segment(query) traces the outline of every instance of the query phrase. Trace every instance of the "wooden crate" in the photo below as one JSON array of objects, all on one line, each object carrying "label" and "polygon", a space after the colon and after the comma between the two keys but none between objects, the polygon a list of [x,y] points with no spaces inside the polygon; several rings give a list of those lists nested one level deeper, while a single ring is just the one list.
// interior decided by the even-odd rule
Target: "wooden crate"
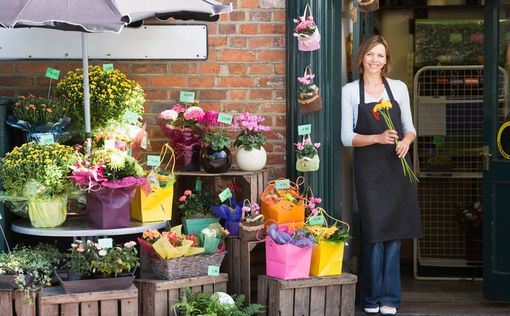
[{"label": "wooden crate", "polygon": [[36,316],[37,304],[38,291],[30,291],[29,294],[32,303],[30,304],[25,301],[23,295],[25,294],[21,291],[9,289],[0,289],[0,315],[7,316]]},{"label": "wooden crate", "polygon": [[42,289],[39,296],[39,310],[40,316],[90,316],[94,315],[109,316],[138,316],[138,290],[133,284],[129,289],[125,290],[106,291],[69,294],[64,294],[62,287],[51,287]]},{"label": "wooden crate", "polygon": [[223,273],[218,276],[204,276],[174,280],[136,279],[135,284],[139,289],[138,306],[141,315],[146,316],[163,316],[174,315],[171,306],[177,303],[187,287],[190,287],[194,293],[202,292],[211,293],[219,291],[226,292],[228,275]]},{"label": "wooden crate", "polygon": [[258,303],[266,306],[266,315],[270,316],[277,315],[285,316],[296,315],[327,316],[340,315],[345,316],[354,314],[356,276],[348,273],[344,273],[339,276],[317,277],[311,277],[307,279],[285,280],[281,280],[266,276],[259,276],[258,281]]},{"label": "wooden crate", "polygon": [[225,240],[227,254],[222,264],[221,270],[229,275],[229,280],[227,286],[228,294],[243,294],[245,297],[245,302],[254,302],[257,292],[256,288],[258,276],[265,274],[265,240],[257,241],[242,241],[237,237],[227,237]]}]

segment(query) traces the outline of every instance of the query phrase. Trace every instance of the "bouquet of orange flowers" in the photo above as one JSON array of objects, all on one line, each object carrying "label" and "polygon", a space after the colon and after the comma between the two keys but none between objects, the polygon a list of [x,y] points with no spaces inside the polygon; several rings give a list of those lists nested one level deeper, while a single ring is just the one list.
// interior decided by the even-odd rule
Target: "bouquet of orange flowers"
[{"label": "bouquet of orange flowers", "polygon": [[[381,99],[373,108],[372,112],[376,120],[380,120],[380,116],[381,114],[386,124],[389,129],[395,130],[395,128],[389,113],[389,111],[392,107],[391,101]],[[417,177],[412,170],[404,156],[400,158],[403,171],[404,175],[408,177],[411,182],[419,182]],[[395,144],[398,144],[398,140],[395,140]]]}]

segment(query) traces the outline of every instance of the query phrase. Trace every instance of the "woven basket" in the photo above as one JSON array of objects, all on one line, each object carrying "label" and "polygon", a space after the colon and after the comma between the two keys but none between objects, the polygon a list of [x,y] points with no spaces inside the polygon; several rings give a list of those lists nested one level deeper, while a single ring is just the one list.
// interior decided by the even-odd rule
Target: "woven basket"
[{"label": "woven basket", "polygon": [[298,102],[301,108],[302,114],[306,114],[321,110],[322,108],[322,99],[320,95],[320,91],[321,90],[317,89],[317,92],[313,94],[313,96],[307,98],[306,99],[304,95],[299,95],[298,98]]},{"label": "woven basket", "polygon": [[186,256],[174,259],[170,259],[166,260],[156,256],[149,256],[142,248],[141,255],[141,278],[153,278],[171,280],[201,276],[208,276],[208,266],[220,266],[226,254],[226,251],[219,253],[207,255],[200,255]]},{"label": "woven basket", "polygon": [[265,228],[264,224],[256,225],[245,225],[247,224],[241,222],[239,226],[240,227],[239,232],[239,236],[242,241],[250,241],[263,240],[265,236]]}]

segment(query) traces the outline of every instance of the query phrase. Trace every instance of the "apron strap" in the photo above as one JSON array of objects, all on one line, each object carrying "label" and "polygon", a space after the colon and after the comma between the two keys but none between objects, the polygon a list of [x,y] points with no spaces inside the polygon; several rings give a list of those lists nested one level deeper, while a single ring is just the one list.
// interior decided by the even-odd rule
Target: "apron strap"
[{"label": "apron strap", "polygon": [[361,105],[365,104],[364,91],[364,84],[363,77],[362,75],[359,79],[359,91],[360,103]]},{"label": "apron strap", "polygon": [[390,101],[394,102],[395,100],[391,90],[389,84],[386,79],[387,78],[383,77],[383,82],[387,93],[390,99]]}]

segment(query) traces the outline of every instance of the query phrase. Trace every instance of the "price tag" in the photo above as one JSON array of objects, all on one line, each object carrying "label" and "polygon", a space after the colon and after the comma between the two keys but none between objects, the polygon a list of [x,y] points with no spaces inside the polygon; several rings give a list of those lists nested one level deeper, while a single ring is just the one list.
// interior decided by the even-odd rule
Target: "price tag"
[{"label": "price tag", "polygon": [[208,266],[208,275],[211,276],[218,276],[220,272],[220,267],[218,266]]},{"label": "price tag", "polygon": [[325,221],[325,220],[324,216],[320,215],[316,215],[318,216],[314,216],[310,217],[309,222],[308,220],[310,226],[319,225],[323,225]]},{"label": "price tag", "polygon": [[193,103],[195,100],[195,93],[193,92],[181,91],[180,94],[179,101],[185,103]]},{"label": "price tag", "polygon": [[223,202],[227,200],[232,197],[232,193],[229,188],[227,188],[219,194],[220,201]]},{"label": "price tag", "polygon": [[103,71],[106,75],[109,72],[113,72],[114,68],[113,64],[103,64]]},{"label": "price tag", "polygon": [[305,124],[307,125],[302,125],[298,126],[298,135],[302,136],[303,135],[311,134],[311,124]]},{"label": "price tag", "polygon": [[231,114],[223,113],[219,113],[217,120],[218,122],[228,124],[232,124],[233,116]]},{"label": "price tag", "polygon": [[202,191],[202,182],[199,177],[198,179],[197,177],[195,184],[195,191],[199,192]]},{"label": "price tag", "polygon": [[155,167],[160,165],[160,156],[158,155],[148,155],[147,158],[147,166],[150,166]]},{"label": "price tag", "polygon": [[106,141],[105,139],[104,145],[105,149],[115,148],[116,141],[113,139],[107,139]]},{"label": "price tag", "polygon": [[59,70],[51,68],[48,67],[46,71],[46,72],[45,76],[51,79],[58,80],[60,72]]},{"label": "price tag", "polygon": [[275,183],[275,188],[278,190],[284,190],[290,188],[290,181],[289,179],[285,179],[283,180],[276,180]]},{"label": "price tag", "polygon": [[54,135],[50,133],[43,133],[45,134],[40,134],[39,138],[39,142],[43,145],[50,145],[54,143]]},{"label": "price tag", "polygon": [[113,248],[113,242],[112,238],[101,238],[103,239],[98,239],[98,243],[101,247],[101,248],[105,249],[109,248]]},{"label": "price tag", "polygon": [[445,137],[443,136],[434,136],[433,139],[433,144],[436,145],[440,145],[444,144],[445,141]]},{"label": "price tag", "polygon": [[140,117],[140,115],[134,112],[130,111],[126,111],[123,116],[124,119],[131,123],[137,122]]}]

